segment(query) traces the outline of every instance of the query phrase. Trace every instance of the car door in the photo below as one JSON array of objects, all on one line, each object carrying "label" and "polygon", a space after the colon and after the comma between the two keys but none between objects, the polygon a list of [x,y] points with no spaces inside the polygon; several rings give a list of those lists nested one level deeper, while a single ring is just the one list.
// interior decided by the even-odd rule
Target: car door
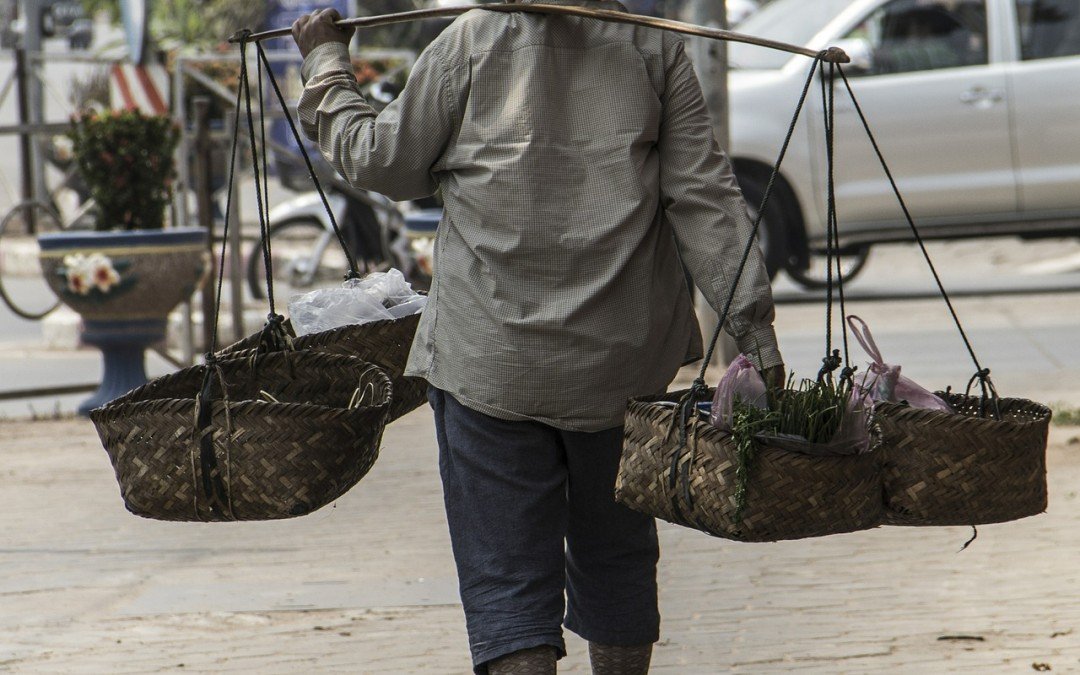
[{"label": "car door", "polygon": [[[1017,206],[1016,180],[1010,139],[1005,65],[990,62],[991,33],[985,0],[893,0],[878,5],[842,35],[841,43],[854,56],[847,70],[854,90],[911,211],[924,227],[1004,213],[1015,213]],[[836,170],[837,202],[842,227],[870,230],[902,225],[902,215],[850,101],[841,88],[836,95]],[[815,121],[819,137],[823,126],[820,119]]]},{"label": "car door", "polygon": [[1010,0],[1014,5],[1018,21],[1019,59],[1008,74],[1017,148],[1021,205],[1026,214],[1048,216],[1061,211],[1075,213],[1080,210],[1080,75],[1080,0]]}]

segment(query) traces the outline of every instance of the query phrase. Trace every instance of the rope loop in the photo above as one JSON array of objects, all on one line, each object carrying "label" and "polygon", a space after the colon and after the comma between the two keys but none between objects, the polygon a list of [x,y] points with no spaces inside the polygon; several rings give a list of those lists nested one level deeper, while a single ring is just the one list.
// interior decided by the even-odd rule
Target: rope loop
[{"label": "rope loop", "polygon": [[[985,418],[989,415],[991,419],[1002,420],[1002,415],[1000,405],[1000,397],[990,376],[990,368],[981,368],[970,378],[965,391],[965,396],[970,397],[972,389],[977,381],[980,391],[979,408],[978,412],[980,418]],[[992,403],[993,407],[992,411],[988,410],[988,403]]]}]

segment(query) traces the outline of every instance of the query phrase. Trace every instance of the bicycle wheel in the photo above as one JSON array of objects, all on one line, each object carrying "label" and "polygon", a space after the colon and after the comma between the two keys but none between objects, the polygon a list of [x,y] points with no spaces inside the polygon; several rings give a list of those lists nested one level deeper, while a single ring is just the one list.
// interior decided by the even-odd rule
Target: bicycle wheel
[{"label": "bicycle wheel", "polygon": [[8,211],[0,222],[0,298],[10,311],[22,318],[30,320],[41,319],[59,306],[59,301],[45,280],[40,263],[37,235],[61,230],[60,217],[54,209],[41,202],[29,201],[20,203]]},{"label": "bicycle wheel", "polygon": [[[284,299],[294,292],[303,292],[313,287],[331,285],[342,280],[349,264],[333,232],[326,229],[319,221],[305,217],[282,221],[271,226],[269,233],[271,245],[273,276],[275,295]],[[252,297],[259,299],[266,298],[266,283],[261,236],[249,253],[247,267],[247,281]]]}]

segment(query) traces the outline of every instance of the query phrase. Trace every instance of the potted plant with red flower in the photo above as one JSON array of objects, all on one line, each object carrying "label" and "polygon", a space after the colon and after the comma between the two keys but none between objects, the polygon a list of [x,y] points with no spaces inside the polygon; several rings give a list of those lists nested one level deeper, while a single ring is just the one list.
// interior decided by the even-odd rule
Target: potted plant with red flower
[{"label": "potted plant with red flower", "polygon": [[104,372],[101,388],[78,408],[82,414],[146,382],[144,349],[164,338],[168,313],[197,288],[207,267],[207,233],[203,228],[165,227],[165,210],[171,200],[175,153],[180,131],[170,118],[132,111],[88,112],[75,117],[69,134],[74,160],[95,204],[95,230],[42,234],[39,241],[42,269],[51,287],[62,301],[81,315],[83,322],[82,340],[103,350]]}]

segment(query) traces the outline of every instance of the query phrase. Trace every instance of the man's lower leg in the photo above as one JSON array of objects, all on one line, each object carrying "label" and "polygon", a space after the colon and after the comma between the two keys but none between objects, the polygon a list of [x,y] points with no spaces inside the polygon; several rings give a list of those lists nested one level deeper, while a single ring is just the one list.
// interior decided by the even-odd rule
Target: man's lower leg
[{"label": "man's lower leg", "polygon": [[628,647],[601,645],[590,641],[589,646],[590,659],[593,675],[646,675],[649,670],[653,646],[652,644]]},{"label": "man's lower leg", "polygon": [[488,665],[489,675],[555,675],[556,669],[557,654],[554,647],[547,645],[521,650],[492,660]]}]

